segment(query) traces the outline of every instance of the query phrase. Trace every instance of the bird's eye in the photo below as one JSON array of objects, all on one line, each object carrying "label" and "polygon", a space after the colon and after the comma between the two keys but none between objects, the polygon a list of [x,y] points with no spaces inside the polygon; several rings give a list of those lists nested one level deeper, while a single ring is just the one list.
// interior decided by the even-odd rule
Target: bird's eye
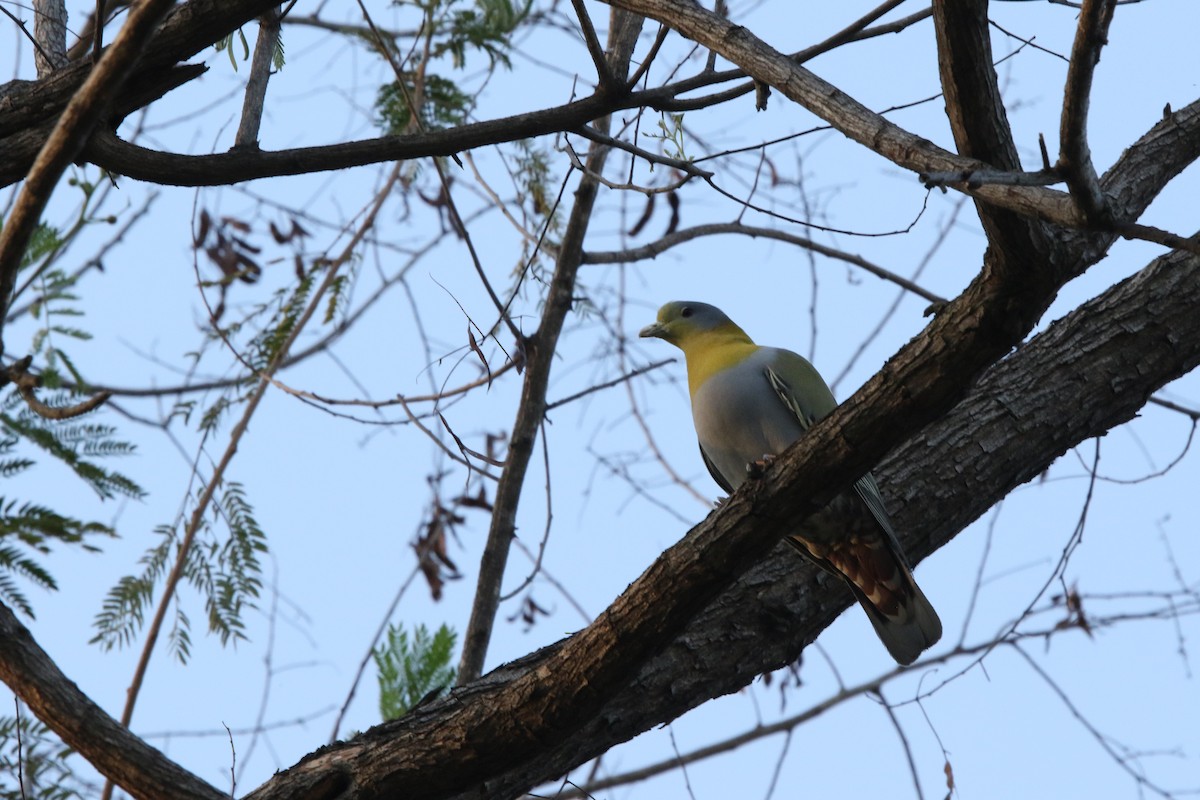
[{"label": "bird's eye", "polygon": [[681,317],[686,318],[690,317],[693,313],[693,308],[684,306],[680,313]]}]

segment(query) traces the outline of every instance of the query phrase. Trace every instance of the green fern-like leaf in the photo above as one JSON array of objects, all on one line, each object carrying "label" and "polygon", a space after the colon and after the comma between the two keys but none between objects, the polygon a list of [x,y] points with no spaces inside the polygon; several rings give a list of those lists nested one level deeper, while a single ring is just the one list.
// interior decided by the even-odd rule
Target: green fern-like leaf
[{"label": "green fern-like leaf", "polygon": [[147,610],[152,606],[155,584],[164,577],[169,556],[173,552],[176,538],[173,526],[159,526],[155,531],[159,537],[158,542],[144,554],[139,562],[143,567],[141,574],[123,576],[113,588],[109,590],[93,623],[96,633],[90,641],[105,650],[123,647],[131,643],[141,630]]},{"label": "green fern-like leaf", "polygon": [[450,665],[457,638],[455,632],[443,624],[432,636],[422,623],[414,629],[411,641],[403,626],[389,626],[386,642],[374,651],[373,656],[377,668],[380,691],[380,711],[384,720],[395,719],[407,713],[430,694],[453,683],[457,671]]},{"label": "green fern-like leaf", "polygon": [[230,481],[225,487],[222,497],[222,509],[231,534],[217,552],[218,573],[215,580],[214,590],[209,596],[207,606],[211,631],[219,635],[223,643],[244,638],[243,609],[252,607],[261,590],[261,567],[259,556],[266,551],[266,537],[254,517],[252,508],[246,498],[243,485]]},{"label": "green fern-like leaf", "polygon": [[278,293],[276,299],[276,310],[263,332],[255,338],[250,347],[251,354],[250,363],[257,370],[264,370],[272,363],[295,328],[306,307],[308,299],[313,288],[313,273],[309,273],[291,290]]},{"label": "green fern-like leaf", "polygon": [[26,458],[15,458],[0,460],[0,478],[10,478],[24,471],[35,464],[33,460]]},{"label": "green fern-like leaf", "polygon": [[18,717],[0,716],[0,774],[11,776],[21,775],[20,785],[0,783],[0,800],[74,800],[86,797],[92,793],[84,782],[73,771],[75,759],[71,750],[51,731],[31,714],[23,713]]},{"label": "green fern-like leaf", "polygon": [[108,527],[95,522],[85,522],[61,515],[48,508],[30,503],[18,505],[18,501],[0,498],[0,594],[30,616],[35,616],[27,597],[18,589],[13,576],[29,581],[46,590],[57,590],[57,584],[51,574],[35,557],[50,554],[52,544],[82,545],[86,549],[97,549],[85,541],[87,537],[99,535],[114,536],[114,532]]},{"label": "green fern-like leaf", "polygon": [[[116,428],[99,424],[82,424],[66,425],[43,419],[26,408],[15,393],[6,405],[9,409],[20,403],[21,409],[16,413],[0,413],[0,428],[5,434],[30,442],[69,467],[103,498],[109,499],[119,494],[140,499],[146,494],[137,483],[119,472],[108,470],[82,457],[94,455],[105,457],[134,453],[134,445],[112,439]],[[51,406],[64,406],[77,402],[77,397],[60,391],[42,401]]]}]

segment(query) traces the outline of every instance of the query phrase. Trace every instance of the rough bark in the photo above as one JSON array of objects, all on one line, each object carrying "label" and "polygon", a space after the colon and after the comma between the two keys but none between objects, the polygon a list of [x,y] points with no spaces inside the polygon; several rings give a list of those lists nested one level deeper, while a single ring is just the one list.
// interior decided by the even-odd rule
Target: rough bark
[{"label": "rough bark", "polygon": [[0,678],[23,700],[33,713],[100,771],[139,799],[154,800],[170,797],[182,800],[217,800],[227,796],[185,770],[123,727],[79,690],[36,643],[29,632],[8,608],[0,604]]}]

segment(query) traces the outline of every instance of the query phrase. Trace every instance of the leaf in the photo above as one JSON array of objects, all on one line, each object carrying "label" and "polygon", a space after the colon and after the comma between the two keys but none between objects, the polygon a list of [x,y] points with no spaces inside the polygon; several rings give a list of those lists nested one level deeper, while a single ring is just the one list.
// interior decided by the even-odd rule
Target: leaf
[{"label": "leaf", "polygon": [[457,671],[450,666],[457,639],[456,633],[444,624],[431,636],[423,624],[417,624],[411,639],[402,626],[389,625],[385,642],[372,653],[377,668],[380,691],[380,711],[384,721],[398,718],[452,684]]}]

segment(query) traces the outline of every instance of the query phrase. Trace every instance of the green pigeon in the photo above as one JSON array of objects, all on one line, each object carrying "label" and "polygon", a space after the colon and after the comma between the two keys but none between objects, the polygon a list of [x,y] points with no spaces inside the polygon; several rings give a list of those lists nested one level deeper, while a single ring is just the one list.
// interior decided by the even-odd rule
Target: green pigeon
[{"label": "green pigeon", "polygon": [[[716,482],[730,494],[748,479],[751,470],[778,455],[836,407],[834,396],[815,368],[804,357],[785,349],[759,346],[718,308],[701,302],[674,301],[659,309],[656,322],[642,329],[639,336],[660,338],[680,348],[685,355],[694,423],[703,460]],[[869,473],[807,522],[803,530],[786,536],[786,541],[823,569],[845,580],[870,620],[880,640],[898,663],[908,665],[941,637],[942,627],[937,614],[915,581],[873,478]]]}]

